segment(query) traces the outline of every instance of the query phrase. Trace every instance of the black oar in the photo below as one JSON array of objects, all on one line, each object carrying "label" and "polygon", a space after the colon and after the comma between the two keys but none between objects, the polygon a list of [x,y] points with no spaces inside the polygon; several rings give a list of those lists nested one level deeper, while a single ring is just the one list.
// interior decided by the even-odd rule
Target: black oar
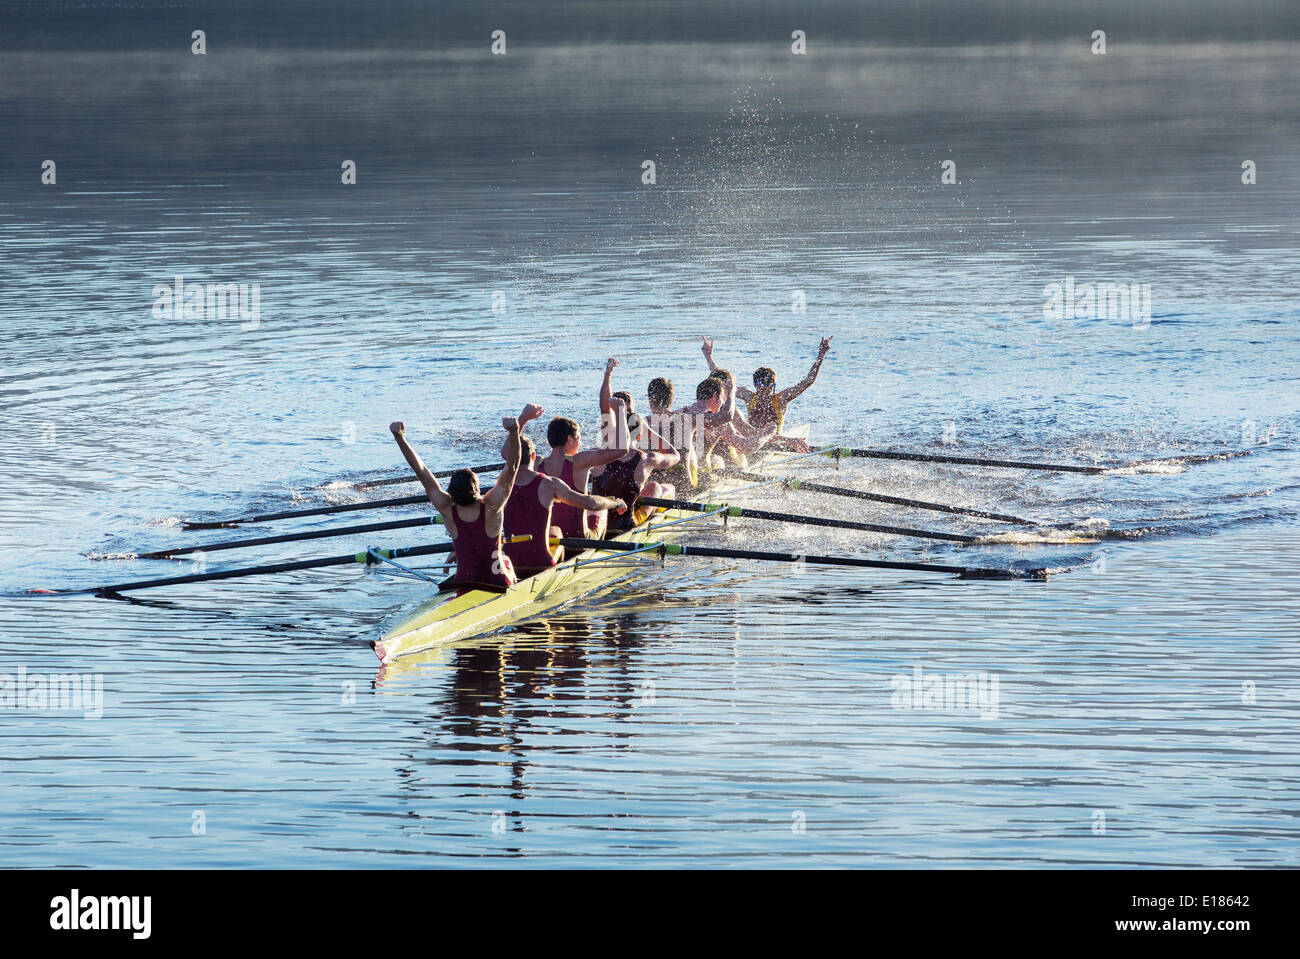
[{"label": "black oar", "polygon": [[[884,503],[924,510],[971,516],[1001,522],[1032,526],[1042,525],[1037,522],[1019,517],[971,508],[890,496],[852,489],[803,481],[792,477],[783,479],[781,483],[786,489],[803,490]],[[749,481],[759,481],[772,478],[762,474],[739,472],[732,474]]]},{"label": "black oar", "polygon": [[1040,463],[992,459],[905,453],[899,452],[841,447],[824,454],[838,459],[840,456],[942,463],[961,465],[1010,468],[1016,469],[1097,474],[1105,472],[1108,467]]},{"label": "black oar", "polygon": [[[417,481],[417,477],[412,475],[398,477],[361,481],[350,484],[354,489],[365,489],[394,485],[401,485]],[[466,467],[476,473],[496,472],[504,468],[505,464],[500,462],[498,463]],[[447,477],[457,470],[446,470],[433,474],[439,478]]]},{"label": "black oar", "polygon": [[442,517],[437,514],[418,518],[348,526],[254,538],[250,538],[198,545],[178,547],[139,553],[134,558],[145,559],[164,559],[199,552],[208,552],[334,537],[430,525],[437,525],[443,522]]},{"label": "black oar", "polygon": [[[374,561],[366,550],[355,553],[325,558],[310,559],[192,574],[72,590],[28,590],[34,594],[92,594],[104,597],[127,591],[189,583],[195,583],[264,574],[269,574],[356,563],[368,564]],[[393,559],[451,552],[454,547],[450,542],[430,545],[380,550],[376,550],[382,557]]]},{"label": "black oar", "polygon": [[234,528],[244,524],[268,522],[278,520],[359,511],[424,503],[430,503],[426,494],[369,501],[358,503],[337,505],[246,516],[213,521],[185,521],[183,529],[188,530],[227,528]]},{"label": "black oar", "polygon": [[581,550],[636,551],[658,551],[663,555],[684,555],[826,565],[894,569],[955,574],[965,579],[1046,580],[1048,573],[1046,569],[1025,570],[966,567],[953,565],[864,559],[866,558],[731,549],[669,543],[648,543],[565,538],[555,541],[569,549]]},{"label": "black oar", "polygon": [[[410,496],[354,503],[285,511],[208,521],[184,520],[183,528],[187,530],[233,528],[243,524],[257,523],[304,517],[408,505],[428,502],[427,495],[420,494]],[[366,488],[371,485],[392,485],[415,481],[415,476],[362,484],[357,484],[358,488]],[[505,464],[488,464],[469,468],[477,472],[488,472],[502,468]],[[443,470],[433,475],[439,478],[446,478],[458,470]]]},{"label": "black oar", "polygon": [[943,540],[967,544],[978,542],[978,537],[958,534],[837,519],[767,511],[719,504],[711,504],[672,499],[641,497],[637,501],[647,505],[686,511],[707,512],[725,511],[723,515],[797,524],[866,531],[917,538]]}]

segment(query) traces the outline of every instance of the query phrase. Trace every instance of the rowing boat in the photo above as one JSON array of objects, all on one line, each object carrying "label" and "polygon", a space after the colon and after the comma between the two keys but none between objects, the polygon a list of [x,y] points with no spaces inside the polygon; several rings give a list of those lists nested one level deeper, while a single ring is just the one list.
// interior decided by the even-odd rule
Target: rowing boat
[{"label": "rowing boat", "polygon": [[[487,635],[596,592],[636,572],[645,572],[651,557],[690,556],[790,564],[882,569],[952,575],[975,580],[1046,580],[1048,568],[979,567],[948,563],[723,547],[677,542],[676,537],[713,517],[732,517],[967,544],[977,542],[1056,543],[1094,542],[1032,520],[971,507],[886,496],[855,489],[803,482],[786,475],[731,470],[726,476],[710,475],[711,485],[696,492],[711,499],[644,499],[644,505],[662,510],[639,527],[604,541],[565,537],[559,544],[581,551],[571,559],[501,591],[440,592],[401,618],[371,645],[384,666],[412,654]],[[914,509],[962,515],[1027,527],[1029,532],[983,536],[825,516],[771,511],[728,503],[723,497],[777,484],[789,490],[884,502]],[[121,599],[126,592],[354,564],[390,564],[407,574],[433,583],[428,573],[407,568],[397,559],[454,552],[451,541],[388,549],[375,546],[354,553],[213,570],[71,589],[33,588],[31,594],[86,594]],[[158,559],[420,526],[440,522],[437,516],[429,516],[196,544],[184,544],[120,555]],[[423,503],[424,496],[369,500],[359,503],[187,522],[187,528],[231,528],[274,520]],[[780,466],[825,455],[909,457],[902,453],[830,447],[783,457],[767,466]],[[980,465],[1030,469],[1075,469],[1072,465],[980,460]],[[917,459],[932,460],[934,456],[915,454]]]},{"label": "rowing boat", "polygon": [[[656,544],[719,514],[722,510],[691,513],[668,509],[639,526],[610,539],[623,545],[617,554],[592,556],[590,551],[579,553],[575,557],[523,580],[504,591],[470,590],[459,593],[443,592],[431,598],[403,617],[370,645],[383,664],[448,643],[478,637],[515,624],[592,593],[646,566],[636,561],[636,546],[653,539]],[[741,482],[721,478],[707,490],[711,496],[741,488]]]}]

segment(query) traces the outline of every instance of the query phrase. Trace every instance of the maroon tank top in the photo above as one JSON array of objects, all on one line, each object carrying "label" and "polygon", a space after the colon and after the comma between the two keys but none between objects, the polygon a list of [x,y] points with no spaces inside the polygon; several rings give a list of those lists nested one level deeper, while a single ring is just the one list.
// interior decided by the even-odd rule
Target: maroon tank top
[{"label": "maroon tank top", "polygon": [[623,515],[628,517],[632,512],[636,501],[640,494],[640,487],[636,480],[636,474],[644,454],[637,450],[630,458],[620,459],[605,465],[603,473],[597,475],[593,482],[599,495],[620,499],[627,504],[628,512]]},{"label": "maroon tank top", "polygon": [[478,517],[471,521],[465,520],[453,509],[456,525],[456,535],[453,541],[457,567],[451,582],[456,585],[480,585],[504,588],[511,586],[518,580],[509,557],[503,552],[500,534],[491,537],[486,531],[486,506],[480,501]]},{"label": "maroon tank top", "polygon": [[[552,503],[551,524],[560,527],[566,537],[580,538],[587,535],[584,525],[587,521],[587,511],[583,509],[556,501]],[[574,483],[574,468],[572,460],[566,456],[559,478],[564,482],[579,492],[585,493],[585,490],[578,490]],[[545,475],[545,462],[539,464],[538,471]]]},{"label": "maroon tank top", "polygon": [[526,575],[527,571],[555,565],[554,557],[549,548],[549,528],[553,523],[550,509],[542,506],[538,499],[541,477],[536,476],[526,484],[516,483],[506,504],[503,521],[504,531],[508,536],[531,535],[531,540],[517,543],[506,543],[503,548],[519,572]]}]

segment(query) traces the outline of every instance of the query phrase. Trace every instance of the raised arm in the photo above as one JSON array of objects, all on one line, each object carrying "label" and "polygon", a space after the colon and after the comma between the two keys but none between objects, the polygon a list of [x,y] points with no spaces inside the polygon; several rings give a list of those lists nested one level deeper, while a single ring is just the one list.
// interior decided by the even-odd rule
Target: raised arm
[{"label": "raised arm", "polygon": [[522,453],[519,439],[523,428],[529,422],[541,416],[544,411],[539,407],[527,404],[518,418],[503,418],[502,425],[509,435],[504,448],[505,456],[505,464],[494,485],[483,497],[488,507],[494,511],[503,509],[513,488],[519,467]]},{"label": "raised arm", "polygon": [[[626,421],[626,403],[620,398],[610,397],[610,410],[602,413],[602,418],[613,416],[615,428],[613,443],[609,445],[603,444],[597,449],[583,451],[574,457],[574,470],[590,469],[606,465],[627,455],[631,448]],[[602,424],[602,439],[607,431]]]},{"label": "raised arm", "polygon": [[[753,390],[738,383],[736,383],[730,401],[731,405],[734,409],[736,399],[746,403],[753,396]],[[713,358],[713,350],[716,340],[710,340],[703,338],[702,350],[712,372],[718,368]]]},{"label": "raised arm", "polygon": [[783,404],[787,404],[797,398],[815,382],[823,361],[830,348],[832,337],[825,337],[821,339],[818,355],[807,376],[795,386],[782,390],[780,394]]},{"label": "raised arm", "polygon": [[398,446],[408,463],[423,486],[433,506],[440,511],[449,508],[452,504],[451,498],[440,486],[436,478],[409,444],[404,435],[405,427],[404,422],[396,421],[390,424],[390,430],[393,434]]},{"label": "raised arm", "polygon": [[620,361],[616,358],[610,357],[607,361],[604,377],[599,395],[600,411],[603,415],[611,412],[612,387],[612,376],[614,369],[618,366]]},{"label": "raised arm", "polygon": [[718,369],[713,357],[713,352],[715,340],[710,340],[706,337],[702,337],[702,351],[711,371]]},{"label": "raised arm", "polygon": [[492,488],[483,497],[484,504],[493,511],[499,511],[503,509],[513,488],[521,458],[520,427],[518,419],[506,417],[502,421],[502,425],[509,435],[504,446],[505,464]]}]

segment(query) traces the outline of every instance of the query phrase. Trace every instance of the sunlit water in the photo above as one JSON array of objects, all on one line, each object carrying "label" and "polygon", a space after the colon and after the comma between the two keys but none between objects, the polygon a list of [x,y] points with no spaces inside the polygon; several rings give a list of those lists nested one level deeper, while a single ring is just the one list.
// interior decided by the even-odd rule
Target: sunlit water
[{"label": "sunlit water", "polygon": [[[366,641],[428,594],[423,584],[358,567],[137,593],[137,604],[82,597],[0,598],[0,670],[102,674],[104,714],[0,709],[0,865],[39,866],[806,865],[1295,866],[1300,845],[1298,492],[1297,121],[1294,47],[1265,45],[1119,50],[1103,64],[1061,48],[922,50],[837,48],[805,63],[755,47],[522,49],[503,65],[470,55],[230,54],[195,65],[146,54],[9,56],[3,154],[33,175],[0,196],[1,387],[9,440],[0,454],[0,589],[72,588],[193,571],[194,563],[96,560],[87,556],[206,541],[179,521],[331,503],[361,494],[318,483],[400,470],[386,424],[398,417],[436,468],[495,459],[500,419],[530,401],[592,423],[603,358],[619,355],[618,382],[642,400],[647,379],[667,373],[687,400],[704,371],[698,337],[718,336],[718,360],[741,374],[772,364],[786,385],[804,375],[822,333],[836,338],[821,378],[790,415],[827,443],[1107,465],[1186,456],[1190,461],[1087,477],[866,460],[787,467],[806,479],[1006,512],[1104,536],[1096,544],[944,543],[735,520],[697,535],[736,546],[1065,571],[1045,583],[968,583],[919,574],[678,560],[529,628],[435,652],[381,674]],[[261,284],[259,321],[155,318],[153,288],[174,278]],[[1044,286],[1065,280],[1151,284],[1151,320],[1044,318]],[[1007,530],[977,519],[765,490],[746,500],[770,508],[979,535]],[[210,555],[207,568],[438,540],[438,533],[406,531]],[[976,709],[916,708],[899,691],[917,673],[974,675],[997,696]],[[391,517],[374,512],[274,526],[269,532]],[[46,154],[60,162],[57,187],[34,185]],[[358,185],[337,184],[342,160],[358,161]],[[960,182],[941,187],[939,163],[952,158]],[[1241,160],[1258,164],[1258,184],[1241,185]],[[657,184],[641,184],[643,159],[657,161]]]}]

